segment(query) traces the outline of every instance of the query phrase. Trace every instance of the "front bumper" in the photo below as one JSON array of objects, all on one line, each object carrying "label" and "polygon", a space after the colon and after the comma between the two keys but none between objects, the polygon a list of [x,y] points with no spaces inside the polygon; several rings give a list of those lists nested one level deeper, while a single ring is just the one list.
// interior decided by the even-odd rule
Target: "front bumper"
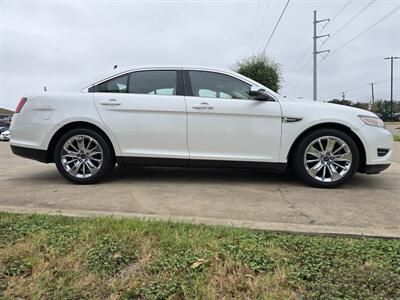
[{"label": "front bumper", "polygon": [[[355,131],[362,141],[365,149],[366,158],[365,162],[365,166],[366,170],[369,165],[373,166],[386,165],[390,165],[393,148],[394,147],[393,136],[387,129],[364,125],[359,130]],[[383,155],[379,154],[380,150],[381,149],[387,150],[386,154]]]},{"label": "front bumper", "polygon": [[46,150],[43,150],[30,148],[11,145],[11,149],[14,154],[25,158],[36,160],[40,162],[47,163],[49,163],[48,154]]},{"label": "front bumper", "polygon": [[385,170],[390,167],[390,163],[388,164],[384,164],[370,165],[366,165],[363,171],[365,171],[362,173],[369,174],[377,174]]}]

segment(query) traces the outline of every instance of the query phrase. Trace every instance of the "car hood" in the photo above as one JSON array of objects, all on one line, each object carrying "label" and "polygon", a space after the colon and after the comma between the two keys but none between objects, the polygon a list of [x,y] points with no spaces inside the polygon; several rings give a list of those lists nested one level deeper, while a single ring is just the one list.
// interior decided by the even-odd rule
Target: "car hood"
[{"label": "car hood", "polygon": [[282,117],[293,118],[301,120],[301,124],[305,127],[324,123],[337,123],[345,125],[350,128],[356,130],[366,125],[358,116],[367,116],[378,117],[373,113],[366,110],[342,105],[316,101],[299,99],[293,99],[283,98],[280,102],[282,113]]},{"label": "car hood", "polygon": [[377,117],[377,115],[367,110],[348,106],[339,104],[324,102],[320,101],[316,101],[305,99],[301,99],[289,98],[285,98],[281,99],[280,103],[284,106],[303,107],[310,109],[321,110],[327,113],[342,112],[347,112],[351,114],[357,115],[361,115]]}]

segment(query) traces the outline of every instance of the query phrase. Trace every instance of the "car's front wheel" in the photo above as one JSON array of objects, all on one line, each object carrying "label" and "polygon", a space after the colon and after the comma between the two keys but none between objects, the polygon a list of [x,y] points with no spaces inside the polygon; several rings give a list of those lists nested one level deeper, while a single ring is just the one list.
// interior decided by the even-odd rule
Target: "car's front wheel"
[{"label": "car's front wheel", "polygon": [[359,151],[357,146],[353,139],[347,134],[341,131],[334,129],[321,129],[310,133],[301,140],[296,149],[293,161],[294,170],[298,177],[306,183],[312,186],[319,187],[335,187],[342,184],[352,177],[357,170],[359,165],[360,159]]},{"label": "car's front wheel", "polygon": [[95,183],[105,178],[113,169],[115,165],[115,161],[109,145],[101,135],[95,131],[90,129],[73,129],[62,136],[55,147],[54,158],[58,171],[66,178],[74,183],[85,184]]}]

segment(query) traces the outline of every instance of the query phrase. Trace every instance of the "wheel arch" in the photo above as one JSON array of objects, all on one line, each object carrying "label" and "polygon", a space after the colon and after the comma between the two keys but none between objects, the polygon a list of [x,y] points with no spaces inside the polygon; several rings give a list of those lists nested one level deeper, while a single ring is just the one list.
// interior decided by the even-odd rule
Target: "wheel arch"
[{"label": "wheel arch", "polygon": [[349,127],[345,125],[338,123],[331,122],[322,123],[316,124],[306,129],[299,135],[297,137],[291,146],[287,156],[288,166],[291,170],[292,166],[292,160],[294,156],[295,151],[302,138],[311,132],[321,129],[334,129],[342,131],[349,135],[353,139],[356,144],[359,151],[360,157],[360,161],[358,171],[362,172],[365,168],[366,162],[366,153],[365,148],[363,143],[356,133]]},{"label": "wheel arch", "polygon": [[92,123],[83,121],[75,121],[66,124],[56,131],[49,142],[47,154],[47,162],[54,162],[54,150],[57,143],[60,138],[67,132],[74,129],[79,129],[84,128],[93,130],[102,136],[106,141],[109,146],[112,153],[115,158],[116,152],[114,146],[111,140],[104,130]]}]

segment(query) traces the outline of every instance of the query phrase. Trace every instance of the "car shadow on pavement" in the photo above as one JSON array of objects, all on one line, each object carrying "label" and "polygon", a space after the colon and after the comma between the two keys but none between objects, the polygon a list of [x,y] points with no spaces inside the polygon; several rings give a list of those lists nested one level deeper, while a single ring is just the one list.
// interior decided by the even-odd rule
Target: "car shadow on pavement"
[{"label": "car shadow on pavement", "polygon": [[[229,184],[276,184],[287,185],[294,188],[307,186],[297,179],[294,173],[290,172],[279,174],[257,169],[240,169],[208,168],[190,168],[166,167],[122,166],[124,167],[116,167],[112,174],[100,184],[104,185],[120,183],[122,184],[148,182],[157,183],[202,184],[212,183]],[[22,184],[26,181],[37,184],[50,184],[73,185],[59,174],[56,168],[52,169],[41,170],[38,168],[33,172],[26,173],[6,179]],[[341,189],[368,188],[385,188],[387,184],[386,180],[380,176],[372,176],[356,174],[348,183],[340,187]]]},{"label": "car shadow on pavement", "polygon": [[[113,173],[107,180],[107,182],[145,181],[160,182],[179,182],[183,184],[188,183],[228,183],[271,184],[275,184],[279,183],[283,185],[288,185],[294,187],[308,187],[299,180],[294,173],[289,171],[282,174],[270,172],[264,170],[254,169],[235,169],[213,168],[197,168],[151,167],[130,166],[116,167]],[[356,173],[347,183],[339,187],[343,189],[366,188],[384,188],[387,184],[387,180],[381,176],[377,175],[368,175]]]},{"label": "car shadow on pavement", "polygon": [[186,181],[201,183],[205,183],[210,182],[214,183],[218,182],[249,183],[259,183],[268,182],[272,183],[278,181],[289,183],[297,184],[297,180],[294,174],[289,172],[283,174],[279,174],[255,169],[241,169],[209,168],[190,168],[168,167],[152,167],[130,166],[125,166],[121,167],[117,167],[112,174],[107,180],[107,182],[124,181],[130,181],[134,180],[139,181],[155,181],[174,182],[178,181],[183,183]]}]

